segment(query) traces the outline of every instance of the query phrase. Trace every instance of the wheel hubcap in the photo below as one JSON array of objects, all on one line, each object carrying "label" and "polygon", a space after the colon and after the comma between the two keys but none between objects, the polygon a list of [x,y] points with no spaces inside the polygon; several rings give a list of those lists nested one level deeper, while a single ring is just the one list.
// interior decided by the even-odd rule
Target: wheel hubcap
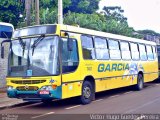
[{"label": "wheel hubcap", "polygon": [[143,88],[143,81],[142,77],[139,77],[139,84],[140,88]]},{"label": "wheel hubcap", "polygon": [[88,86],[84,88],[83,93],[85,98],[88,99],[90,97],[91,93],[91,91],[89,87]]}]

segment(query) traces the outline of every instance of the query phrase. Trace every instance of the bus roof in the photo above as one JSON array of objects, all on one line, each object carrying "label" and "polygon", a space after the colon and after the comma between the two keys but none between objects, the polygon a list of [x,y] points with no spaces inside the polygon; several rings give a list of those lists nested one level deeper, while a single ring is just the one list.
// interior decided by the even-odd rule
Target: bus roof
[{"label": "bus roof", "polygon": [[140,39],[129,37],[124,36],[110,33],[98,31],[85,28],[82,28],[74,26],[68,25],[52,24],[46,24],[42,25],[38,25],[26,27],[18,29],[16,31],[24,29],[36,27],[41,26],[45,26],[56,25],[60,27],[60,30],[66,31],[74,33],[85,34],[95,36],[110,38],[114,39],[127,41],[132,42],[143,43],[151,45],[156,45],[156,43],[155,42],[146,40]]},{"label": "bus roof", "polygon": [[14,26],[10,23],[0,22],[0,25],[3,25],[12,27],[14,31]]},{"label": "bus roof", "polygon": [[65,25],[61,25],[61,30],[62,30],[75,33],[87,34],[88,35],[97,36],[109,38],[120,40],[122,40],[132,42],[143,43],[151,45],[156,45],[156,44],[155,42],[146,40],[140,39],[129,37],[124,36],[110,33],[98,31],[84,28],[77,27],[75,26]]}]

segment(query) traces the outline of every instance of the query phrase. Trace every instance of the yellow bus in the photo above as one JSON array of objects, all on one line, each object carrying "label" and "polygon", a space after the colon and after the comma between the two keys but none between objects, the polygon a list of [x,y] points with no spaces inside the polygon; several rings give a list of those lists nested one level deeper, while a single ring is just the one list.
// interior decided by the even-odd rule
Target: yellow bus
[{"label": "yellow bus", "polygon": [[[3,50],[3,43],[7,42],[11,42],[8,64],[7,87],[8,87],[7,91],[9,98],[17,98],[29,101],[40,101],[47,102],[54,99],[63,99],[78,96],[79,100],[84,104],[88,104],[95,99],[95,93],[98,92],[122,87],[134,85],[137,90],[141,90],[145,82],[154,81],[158,76],[158,62],[156,49],[156,45],[154,42],[138,39],[102,32],[72,26],[55,24],[55,25],[50,24],[48,25],[33,26],[15,30],[12,40],[3,41],[1,45]],[[2,49],[1,57],[4,58],[4,53]]]}]

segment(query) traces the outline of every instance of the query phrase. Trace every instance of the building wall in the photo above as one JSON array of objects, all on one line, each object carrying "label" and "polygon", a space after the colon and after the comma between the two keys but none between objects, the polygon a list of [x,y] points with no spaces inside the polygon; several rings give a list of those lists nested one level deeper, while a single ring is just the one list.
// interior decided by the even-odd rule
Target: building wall
[{"label": "building wall", "polygon": [[[6,82],[5,78],[7,74],[7,70],[8,58],[9,44],[7,43],[3,44],[5,45],[5,58],[3,59],[2,60],[0,56],[0,88],[2,88],[6,86]],[[0,44],[2,41],[2,39],[0,39]],[[0,52],[1,54],[1,50],[0,48]]]}]

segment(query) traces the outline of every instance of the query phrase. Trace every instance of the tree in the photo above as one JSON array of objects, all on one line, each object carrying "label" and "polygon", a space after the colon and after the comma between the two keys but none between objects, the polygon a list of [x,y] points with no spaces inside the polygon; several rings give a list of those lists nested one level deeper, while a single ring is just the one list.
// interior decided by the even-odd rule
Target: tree
[{"label": "tree", "polygon": [[149,35],[156,36],[160,36],[160,33],[156,33],[155,31],[151,30],[141,30],[137,31],[137,32],[144,35]]},{"label": "tree", "polygon": [[79,13],[91,14],[97,11],[99,7],[98,4],[99,6],[99,1],[101,0],[70,0],[70,4],[67,4],[70,6],[66,6],[64,9],[64,12],[65,14],[69,12],[68,11]]},{"label": "tree", "polygon": [[18,0],[1,0],[0,3],[0,21],[11,23],[16,27],[18,24],[18,22],[23,20],[24,18],[21,17],[21,14],[24,14],[24,4],[22,3]]},{"label": "tree", "polygon": [[64,23],[70,25],[79,25],[80,27],[89,28],[87,29],[92,29],[100,31],[105,31],[106,27],[106,20],[104,16],[102,15],[97,13],[91,14],[75,13],[68,12],[65,16],[64,19]]},{"label": "tree", "polygon": [[118,22],[123,23],[127,23],[127,18],[123,16],[124,11],[121,7],[115,6],[111,6],[113,7],[105,7],[102,9],[106,12],[105,13],[107,19],[113,19],[117,21]]},{"label": "tree", "polygon": [[124,11],[121,7],[115,6],[111,6],[113,7],[104,7],[103,10],[104,15],[106,18],[106,32],[110,32],[111,33],[123,35],[131,37],[135,35],[133,35],[134,30],[131,26],[130,28],[127,21],[127,18],[123,15]]}]

